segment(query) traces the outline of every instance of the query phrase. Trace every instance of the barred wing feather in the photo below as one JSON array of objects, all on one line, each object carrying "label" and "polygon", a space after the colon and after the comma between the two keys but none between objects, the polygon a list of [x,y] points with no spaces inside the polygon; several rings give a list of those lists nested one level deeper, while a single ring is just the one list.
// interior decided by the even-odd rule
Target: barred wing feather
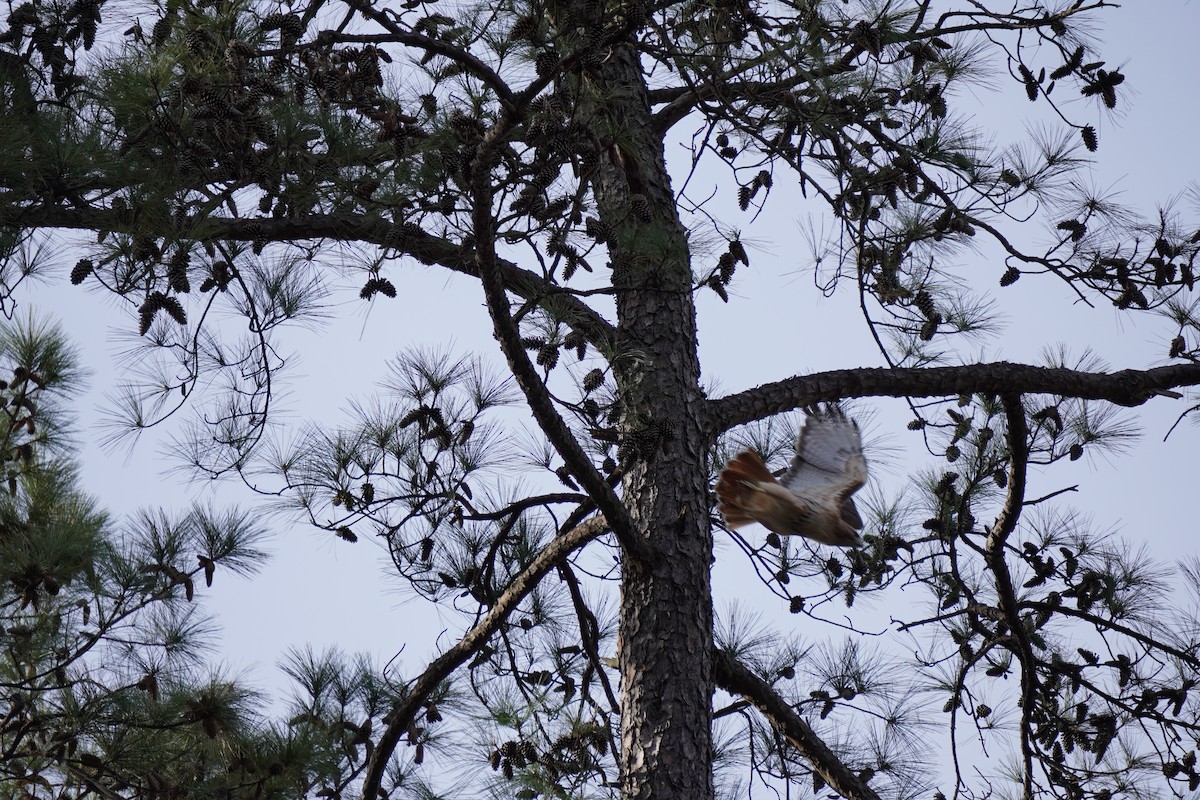
[{"label": "barred wing feather", "polygon": [[780,480],[788,490],[800,497],[831,501],[842,508],[842,516],[851,524],[861,528],[862,522],[849,497],[866,483],[867,467],[862,451],[861,435],[856,423],[850,419],[835,405],[829,405],[826,409],[810,413],[798,437],[795,456],[790,467]]}]

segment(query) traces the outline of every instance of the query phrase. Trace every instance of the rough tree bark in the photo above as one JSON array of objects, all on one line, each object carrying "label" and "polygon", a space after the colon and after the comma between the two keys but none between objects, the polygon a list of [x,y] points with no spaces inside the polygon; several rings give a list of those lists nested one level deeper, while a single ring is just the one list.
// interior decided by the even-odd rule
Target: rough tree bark
[{"label": "rough tree bark", "polygon": [[639,449],[637,465],[624,476],[624,492],[637,533],[650,545],[649,562],[637,564],[627,553],[623,570],[618,641],[622,689],[621,750],[622,795],[626,798],[710,798],[714,791],[711,770],[695,768],[711,762],[711,682],[712,600],[710,580],[712,545],[705,475],[693,465],[704,462],[708,442],[700,424],[702,402],[689,251],[684,229],[676,212],[662,144],[652,126],[647,90],[635,51],[620,46],[596,72],[596,95],[613,99],[590,110],[611,142],[602,157],[596,197],[601,218],[615,233],[612,263],[618,322],[615,371],[624,432]]}]

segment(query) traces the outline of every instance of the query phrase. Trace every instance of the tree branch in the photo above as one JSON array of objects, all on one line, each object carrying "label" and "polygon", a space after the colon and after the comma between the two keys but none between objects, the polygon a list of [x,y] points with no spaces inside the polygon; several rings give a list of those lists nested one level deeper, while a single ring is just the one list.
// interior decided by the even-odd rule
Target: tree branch
[{"label": "tree branch", "polygon": [[605,517],[627,556],[632,557],[634,565],[648,563],[653,559],[653,551],[644,539],[635,534],[635,528],[627,509],[584,451],[575,435],[561,417],[547,388],[527,354],[522,342],[518,325],[512,315],[501,270],[495,252],[495,225],[491,176],[485,165],[489,163],[491,153],[502,138],[510,121],[506,113],[485,136],[476,150],[471,181],[472,206],[472,231],[476,244],[475,257],[495,335],[516,381],[523,392],[534,418],[569,470]]},{"label": "tree branch", "polygon": [[[427,265],[442,266],[461,274],[479,278],[474,251],[442,238],[414,230],[405,232],[403,243],[396,245],[393,240],[395,225],[381,219],[346,213],[335,213],[290,219],[260,218],[237,219],[208,216],[181,217],[170,234],[197,241],[246,241],[291,242],[320,239],[371,244],[395,249]],[[611,352],[615,339],[614,326],[569,292],[549,283],[540,276],[505,260],[496,258],[497,268],[507,290],[546,309],[555,317],[576,329],[603,352]],[[70,209],[58,206],[17,208],[0,206],[0,226],[76,229],[80,230],[133,232],[134,224],[106,209]]]},{"label": "tree branch", "polygon": [[[803,70],[799,64],[791,64],[796,73],[778,81],[735,80],[735,76],[763,66],[771,60],[767,54],[760,55],[739,64],[733,69],[699,83],[689,80],[687,84],[650,89],[647,96],[652,105],[663,105],[654,115],[655,129],[664,132],[691,113],[701,103],[726,97],[747,98],[769,98],[778,92],[790,92],[802,86],[859,69],[854,61],[865,51],[861,45],[852,45],[834,61],[811,70]],[[984,23],[974,22],[956,26],[941,27],[941,21],[937,26],[903,36],[894,36],[889,42],[894,45],[927,40],[941,36],[977,32],[981,30],[1024,30],[1046,27],[1061,19],[1108,5],[1102,1],[1091,6],[1071,10],[1058,15],[1005,21],[999,15],[988,14],[992,21]],[[978,14],[968,13],[963,15],[973,18]],[[942,17],[943,22],[953,15],[947,14]],[[686,81],[689,75],[682,73]]]},{"label": "tree branch", "polygon": [[552,540],[521,573],[515,576],[485,616],[452,647],[432,662],[416,680],[411,683],[407,697],[390,712],[388,724],[378,740],[368,765],[362,796],[366,798],[377,798],[385,769],[399,742],[432,692],[460,666],[479,650],[548,572],[574,551],[609,529],[604,517],[593,517]]},{"label": "tree branch", "polygon": [[828,786],[843,797],[859,800],[879,800],[879,795],[831,751],[810,726],[773,688],[742,665],[732,655],[714,645],[712,655],[716,685],[733,695],[745,698],[765,716],[775,730],[784,736]]},{"label": "tree branch", "polygon": [[1053,614],[1060,614],[1087,621],[1098,630],[1112,631],[1126,636],[1138,642],[1148,651],[1159,650],[1181,661],[1200,673],[1200,659],[1196,652],[1189,652],[1173,646],[1169,643],[1145,634],[1119,622],[1063,605],[1055,605],[1042,601],[1027,601],[1020,602],[1020,608],[1028,608]]},{"label": "tree branch", "polygon": [[667,104],[653,114],[655,129],[662,135],[693,111],[701,103],[718,99],[723,95],[740,97],[766,97],[778,92],[793,92],[797,87],[855,70],[853,60],[864,51],[860,46],[852,46],[842,57],[826,66],[814,70],[801,72],[781,81],[733,81],[731,75],[747,71],[767,61],[766,55],[745,64],[740,64],[734,72],[700,84],[692,82],[688,85],[658,88],[649,90],[648,97],[652,105]]},{"label": "tree branch", "polygon": [[1125,370],[1109,373],[1027,365],[1008,362],[992,362],[957,366],[918,368],[864,368],[837,370],[789,378],[709,401],[704,421],[710,434],[715,435],[732,427],[822,401],[871,396],[906,397],[925,397],[975,393],[1045,393],[1085,399],[1104,400],[1125,406],[1138,406],[1157,394],[1172,396],[1169,389],[1200,384],[1200,364],[1179,364],[1143,370]]},{"label": "tree branch", "polygon": [[567,586],[576,614],[579,627],[581,644],[585,654],[591,663],[608,701],[610,709],[615,713],[620,713],[620,703],[613,689],[598,650],[598,639],[600,635],[600,628],[598,620],[585,601],[578,578],[568,563],[563,562],[558,568],[561,579]]},{"label": "tree branch", "polygon": [[428,52],[446,57],[462,66],[492,89],[501,103],[509,109],[515,108],[520,98],[493,69],[480,59],[464,49],[455,46],[445,41],[406,30],[383,12],[360,0],[347,0],[347,4],[388,31],[386,38],[330,32],[336,41],[393,41],[408,46],[422,49]]},{"label": "tree branch", "polygon": [[554,493],[545,495],[536,495],[523,498],[497,510],[489,512],[479,512],[463,515],[463,520],[478,521],[498,520],[511,515],[518,514],[530,508],[561,503],[586,503],[590,501],[589,496],[579,493]]},{"label": "tree branch", "polygon": [[999,604],[1011,633],[1015,652],[1021,667],[1021,752],[1024,764],[1023,787],[1026,800],[1033,799],[1032,768],[1033,757],[1031,732],[1032,716],[1036,708],[1036,662],[1029,637],[1020,615],[1020,607],[1005,556],[1005,544],[1017,525],[1024,503],[1028,461],[1028,428],[1020,394],[1007,392],[1002,398],[1006,417],[1010,464],[1007,493],[999,515],[988,533],[984,546],[985,561],[993,573]]}]

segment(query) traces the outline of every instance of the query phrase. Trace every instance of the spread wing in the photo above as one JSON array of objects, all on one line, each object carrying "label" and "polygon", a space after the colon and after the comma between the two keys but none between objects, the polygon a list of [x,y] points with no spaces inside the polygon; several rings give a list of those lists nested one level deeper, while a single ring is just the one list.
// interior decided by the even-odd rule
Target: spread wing
[{"label": "spread wing", "polygon": [[867,477],[867,467],[862,451],[861,437],[857,424],[846,416],[837,406],[832,404],[824,409],[809,413],[797,441],[796,454],[789,469],[779,481],[789,490],[800,497],[830,501],[839,506],[842,518],[855,527],[862,528],[862,522],[850,496],[865,484]]}]

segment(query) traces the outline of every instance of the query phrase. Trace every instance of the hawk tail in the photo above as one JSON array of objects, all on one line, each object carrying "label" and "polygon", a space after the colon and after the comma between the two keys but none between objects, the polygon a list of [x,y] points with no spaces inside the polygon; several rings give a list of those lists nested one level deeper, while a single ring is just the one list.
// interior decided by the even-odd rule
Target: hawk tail
[{"label": "hawk tail", "polygon": [[755,482],[775,482],[774,477],[758,454],[747,449],[729,460],[719,476],[715,489],[718,499],[718,510],[723,516],[728,527],[734,530],[758,520],[746,509],[747,496]]}]

